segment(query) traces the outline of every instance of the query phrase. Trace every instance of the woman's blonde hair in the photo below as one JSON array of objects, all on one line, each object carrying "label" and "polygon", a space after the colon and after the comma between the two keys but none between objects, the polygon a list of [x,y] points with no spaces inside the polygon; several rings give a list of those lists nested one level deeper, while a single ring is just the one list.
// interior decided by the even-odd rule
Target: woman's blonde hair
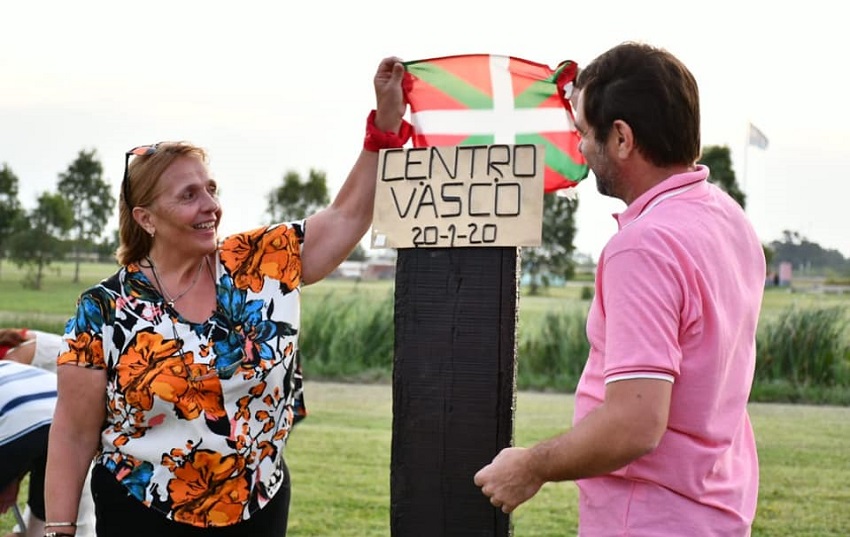
[{"label": "woman's blonde hair", "polygon": [[[141,260],[151,249],[153,238],[133,219],[132,210],[135,206],[146,207],[153,203],[160,192],[159,179],[168,167],[177,159],[184,156],[194,157],[207,164],[208,158],[205,150],[186,142],[159,142],[147,153],[134,155],[127,168],[126,184],[121,190],[119,205],[119,245],[115,255],[119,264],[124,265]],[[133,202],[133,206],[128,206],[125,192]]]}]

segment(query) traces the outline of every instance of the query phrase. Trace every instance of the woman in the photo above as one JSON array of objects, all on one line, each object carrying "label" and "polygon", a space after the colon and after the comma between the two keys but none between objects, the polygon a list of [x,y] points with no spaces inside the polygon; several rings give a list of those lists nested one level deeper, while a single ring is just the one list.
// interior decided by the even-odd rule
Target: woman
[{"label": "woman", "polygon": [[59,401],[50,439],[46,492],[48,523],[54,537],[74,535],[74,525],[66,523],[75,510],[87,463],[97,454],[92,480],[99,537],[142,535],[285,536],[290,494],[288,473],[281,454],[293,422],[304,413],[297,353],[300,287],[326,277],[350,252],[369,228],[373,209],[379,148],[402,147],[412,129],[402,119],[406,107],[400,86],[404,68],[395,57],[381,61],[374,79],[377,107],[369,116],[364,147],[334,203],[303,221],[277,224],[218,240],[216,233],[221,217],[215,182],[207,172],[205,151],[185,143],[164,143],[129,150],[120,206],[118,262],[123,266],[116,274],[81,295],[75,317],[67,323],[64,348],[59,357]]}]

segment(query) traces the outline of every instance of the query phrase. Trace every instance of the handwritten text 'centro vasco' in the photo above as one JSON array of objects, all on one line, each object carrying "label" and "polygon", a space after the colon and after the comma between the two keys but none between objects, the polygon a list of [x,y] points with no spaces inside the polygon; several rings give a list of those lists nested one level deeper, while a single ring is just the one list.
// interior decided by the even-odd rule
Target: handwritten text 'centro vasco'
[{"label": "handwritten text 'centro vasco'", "polygon": [[433,147],[386,150],[379,179],[382,183],[404,182],[405,189],[397,191],[391,184],[389,189],[399,218],[418,218],[424,209],[436,218],[450,218],[464,215],[475,217],[517,217],[520,213],[523,179],[532,179],[539,175],[537,154],[539,147],[529,144],[507,145],[498,144],[477,146]]}]

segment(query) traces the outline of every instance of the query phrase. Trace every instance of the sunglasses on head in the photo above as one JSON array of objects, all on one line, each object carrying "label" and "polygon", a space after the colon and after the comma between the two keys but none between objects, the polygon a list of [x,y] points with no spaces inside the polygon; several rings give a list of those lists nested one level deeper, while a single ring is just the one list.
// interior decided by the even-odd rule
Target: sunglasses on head
[{"label": "sunglasses on head", "polygon": [[132,209],[133,205],[130,201],[129,176],[129,169],[128,171],[129,160],[131,156],[147,156],[156,152],[158,144],[133,147],[125,153],[125,165],[122,183],[122,191],[125,204]]}]

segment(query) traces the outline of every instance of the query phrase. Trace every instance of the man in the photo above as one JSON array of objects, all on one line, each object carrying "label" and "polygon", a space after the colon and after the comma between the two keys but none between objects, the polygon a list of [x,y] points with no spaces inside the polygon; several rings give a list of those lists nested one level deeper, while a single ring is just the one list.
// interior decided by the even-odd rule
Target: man
[{"label": "man", "polygon": [[576,392],[573,429],[529,448],[505,448],[473,478],[493,505],[509,513],[551,481],[576,480],[580,490],[579,534],[591,536],[654,536],[749,535],[757,501],[758,467],[755,443],[746,407],[755,366],[755,337],[766,269],[763,251],[754,230],[735,201],[707,180],[709,169],[696,164],[700,151],[700,121],[698,87],[690,71],[669,52],[643,44],[624,43],[599,56],[578,75],[575,101],[577,129],[582,136],[580,148],[595,175],[600,193],[623,200],[628,207],[616,217],[619,229],[604,248],[598,263],[595,296],[586,322],[591,351]]},{"label": "man", "polygon": [[2,328],[0,332],[0,359],[6,359],[33,366],[56,373],[56,360],[61,342],[61,336],[57,334],[24,328]]}]

